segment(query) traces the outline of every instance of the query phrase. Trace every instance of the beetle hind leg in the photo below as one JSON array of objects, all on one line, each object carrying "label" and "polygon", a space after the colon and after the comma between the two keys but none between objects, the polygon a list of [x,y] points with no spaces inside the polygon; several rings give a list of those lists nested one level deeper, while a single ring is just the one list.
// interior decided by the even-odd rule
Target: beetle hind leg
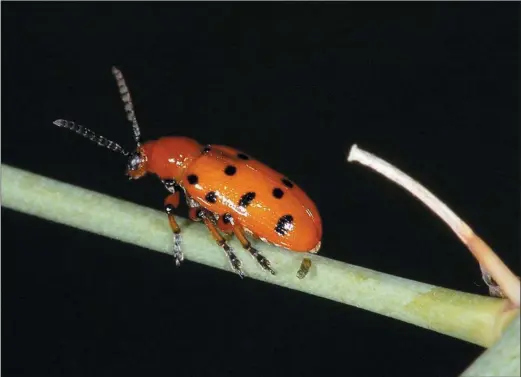
[{"label": "beetle hind leg", "polygon": [[237,238],[240,242],[244,249],[248,251],[256,260],[263,269],[269,272],[273,275],[275,275],[275,271],[271,268],[271,264],[269,260],[265,257],[256,249],[252,246],[250,242],[246,237],[245,233],[243,229],[240,225],[234,225],[234,233]]},{"label": "beetle hind leg", "polygon": [[194,221],[203,221],[207,227],[211,234],[214,239],[220,247],[222,247],[228,257],[230,263],[234,271],[242,278],[245,276],[241,268],[242,264],[240,260],[233,251],[233,249],[227,244],[225,239],[219,232],[214,222],[214,218],[212,213],[204,209],[200,208],[189,208],[189,217]]},{"label": "beetle hind leg", "polygon": [[258,250],[253,247],[247,238],[243,227],[235,222],[231,215],[227,213],[220,217],[219,222],[219,228],[223,229],[226,232],[230,232],[234,234],[237,238],[245,250],[247,250],[256,260],[263,269],[270,272],[273,275],[275,275],[275,271],[271,268],[271,264],[269,260],[261,254]]}]

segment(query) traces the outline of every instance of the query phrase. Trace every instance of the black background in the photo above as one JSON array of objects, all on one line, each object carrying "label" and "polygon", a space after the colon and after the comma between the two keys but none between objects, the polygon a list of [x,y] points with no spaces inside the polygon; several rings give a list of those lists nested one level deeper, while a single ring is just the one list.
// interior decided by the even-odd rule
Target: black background
[{"label": "black background", "polygon": [[[129,183],[123,174],[126,160],[50,123],[57,118],[72,119],[131,148],[133,139],[109,68],[119,65],[129,84],[145,140],[169,134],[187,135],[205,143],[227,144],[245,151],[292,178],[310,194],[322,213],[324,228],[322,255],[372,269],[467,292],[486,294],[475,261],[448,228],[407,193],[368,169],[345,162],[345,154],[354,142],[395,164],[432,189],[474,228],[518,274],[519,148],[518,122],[519,8],[516,3],[394,3],[154,3],[2,3],[3,81],[2,162],[160,210],[165,192],[159,181],[151,178]],[[263,283],[188,262],[176,271],[169,256],[2,209],[2,364],[4,376],[164,376],[168,375],[223,376],[457,375],[482,352],[480,347],[348,306]]]}]

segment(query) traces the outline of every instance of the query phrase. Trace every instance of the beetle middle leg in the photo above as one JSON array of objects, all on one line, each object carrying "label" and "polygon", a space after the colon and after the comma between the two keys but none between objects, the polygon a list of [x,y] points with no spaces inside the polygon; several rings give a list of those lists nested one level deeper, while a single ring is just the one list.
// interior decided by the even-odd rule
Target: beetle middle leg
[{"label": "beetle middle leg", "polygon": [[256,260],[264,270],[269,271],[273,275],[275,275],[275,271],[271,267],[269,260],[265,257],[256,249],[252,246],[250,242],[247,238],[244,230],[242,226],[236,223],[233,218],[229,213],[227,213],[220,217],[218,221],[218,225],[220,229],[227,233],[233,233],[237,238],[245,250],[247,250]]},{"label": "beetle middle leg", "polygon": [[227,244],[225,239],[219,232],[213,220],[214,218],[212,213],[202,208],[189,208],[189,217],[194,221],[203,221],[209,230],[212,236],[219,246],[223,248],[228,257],[230,263],[232,267],[239,275],[242,279],[245,276],[241,268],[242,264],[238,257],[234,253],[232,248]]}]

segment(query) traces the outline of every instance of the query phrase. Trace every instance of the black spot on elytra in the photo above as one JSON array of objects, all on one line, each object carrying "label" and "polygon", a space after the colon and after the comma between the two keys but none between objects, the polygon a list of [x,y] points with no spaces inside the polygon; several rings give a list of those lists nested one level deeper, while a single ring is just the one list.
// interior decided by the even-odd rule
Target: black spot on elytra
[{"label": "black spot on elytra", "polygon": [[283,190],[279,188],[274,188],[276,189],[273,189],[272,193],[275,198],[280,199],[282,198],[284,194]]},{"label": "black spot on elytra", "polygon": [[281,180],[284,185],[289,188],[292,188],[294,185],[291,181],[286,178],[282,178],[282,180]]},{"label": "black spot on elytra", "polygon": [[223,223],[226,224],[230,224],[232,220],[232,218],[231,214],[227,213],[225,213],[222,218],[223,219]]},{"label": "black spot on elytra", "polygon": [[242,195],[239,201],[239,206],[246,207],[251,204],[256,195],[255,192],[249,192],[243,195]]},{"label": "black spot on elytra", "polygon": [[285,235],[291,230],[287,227],[292,224],[294,220],[293,216],[289,215],[284,215],[279,219],[275,229],[276,232],[281,235]]},{"label": "black spot on elytra", "polygon": [[205,154],[209,152],[210,152],[211,148],[211,146],[209,145],[205,145],[202,150],[202,153]]},{"label": "black spot on elytra", "polygon": [[198,183],[198,176],[193,174],[189,174],[191,175],[188,175],[187,179],[189,184],[190,184],[194,185]]},{"label": "black spot on elytra", "polygon": [[240,159],[245,160],[249,160],[249,156],[246,155],[242,153],[238,153],[237,156]]},{"label": "black spot on elytra", "polygon": [[205,199],[210,203],[215,203],[217,201],[217,197],[215,192],[213,191],[206,193]]},{"label": "black spot on elytra", "polygon": [[236,172],[236,167],[231,165],[229,165],[224,169],[224,173],[229,176],[233,176]]}]

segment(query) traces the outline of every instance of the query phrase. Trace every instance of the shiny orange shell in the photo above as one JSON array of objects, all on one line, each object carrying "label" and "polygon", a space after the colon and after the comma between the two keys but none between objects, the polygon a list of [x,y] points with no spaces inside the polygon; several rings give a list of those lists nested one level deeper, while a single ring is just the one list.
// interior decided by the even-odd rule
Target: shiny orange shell
[{"label": "shiny orange shell", "polygon": [[316,206],[303,190],[284,176],[262,163],[235,149],[226,146],[210,145],[206,152],[190,161],[178,183],[185,189],[186,194],[206,209],[221,216],[229,212],[236,222],[243,227],[245,231],[266,242],[297,252],[317,252],[322,238],[322,222]]}]

